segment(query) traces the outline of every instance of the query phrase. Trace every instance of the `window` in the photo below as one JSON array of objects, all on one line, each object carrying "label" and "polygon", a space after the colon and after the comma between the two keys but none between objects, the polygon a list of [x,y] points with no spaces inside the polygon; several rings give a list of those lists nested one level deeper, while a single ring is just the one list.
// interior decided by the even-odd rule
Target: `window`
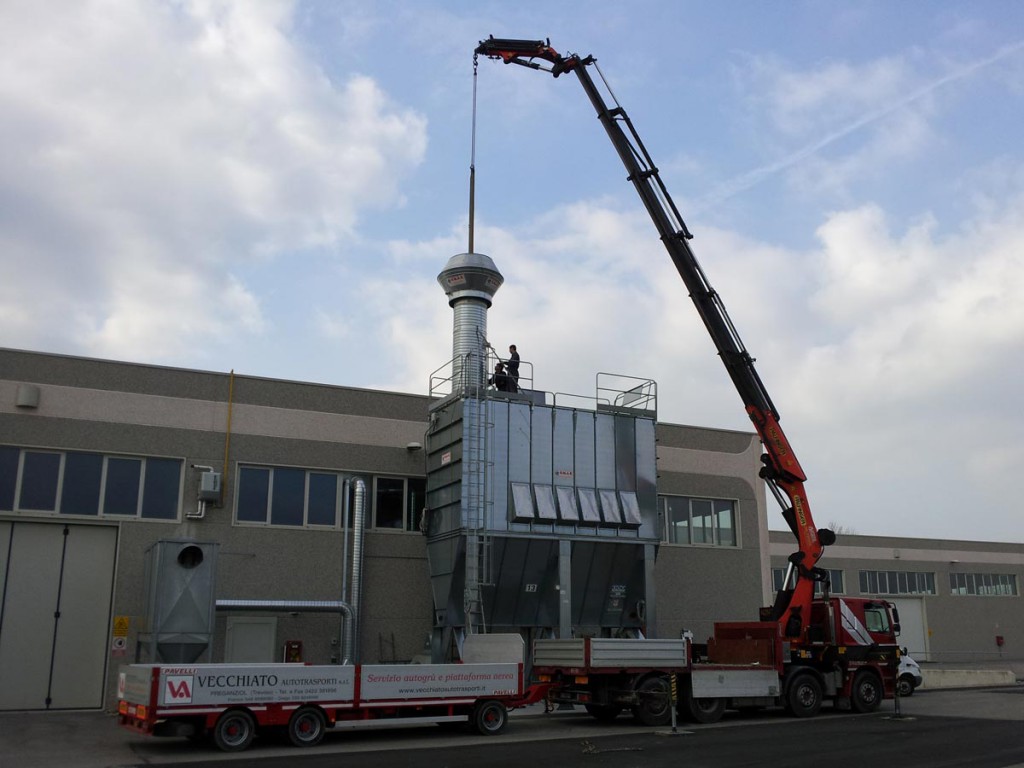
[{"label": "window", "polygon": [[0,445],[0,511],[55,514],[66,516],[137,518],[152,520],[178,520],[184,462],[180,459],[104,455],[100,453],[47,451]]},{"label": "window", "polygon": [[868,631],[874,633],[888,633],[890,629],[887,610],[881,607],[867,607],[864,612],[865,618],[865,625]]},{"label": "window", "polygon": [[665,540],[671,543],[733,547],[738,546],[736,530],[736,503],[730,500],[694,498],[675,496],[661,496],[660,500],[662,513],[665,523]]},{"label": "window", "polygon": [[416,478],[379,477],[375,478],[375,491],[374,528],[381,529],[418,531],[425,504],[426,486],[426,479]]},{"label": "window", "polygon": [[[844,572],[841,570],[827,569],[830,577],[830,591],[832,595],[846,594],[844,584]],[[783,588],[783,581],[785,577],[786,569],[782,568],[772,568],[772,574],[773,590],[777,592]],[[814,593],[816,597],[823,595],[824,591],[823,584],[816,581]]]},{"label": "window", "polygon": [[950,591],[952,595],[993,596],[1014,596],[1018,595],[1016,575],[1012,574],[977,573],[949,573]]},{"label": "window", "polygon": [[865,594],[915,595],[926,594],[936,594],[934,574],[927,572],[883,571],[859,571],[859,578],[860,593]]},{"label": "window", "polygon": [[[342,523],[343,485],[347,475],[328,471],[285,467],[239,466],[235,516],[236,522],[291,527],[340,527]],[[389,530],[418,531],[425,500],[426,479],[377,476],[363,478],[367,486],[367,527]]]}]

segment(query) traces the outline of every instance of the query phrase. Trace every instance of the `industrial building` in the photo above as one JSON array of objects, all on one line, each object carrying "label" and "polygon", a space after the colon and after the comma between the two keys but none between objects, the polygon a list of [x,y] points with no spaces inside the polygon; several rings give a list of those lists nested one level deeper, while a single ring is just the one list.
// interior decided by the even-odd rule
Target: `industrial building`
[{"label": "industrial building", "polygon": [[[712,635],[714,621],[754,621],[782,580],[793,537],[768,530],[782,520],[767,504],[757,434],[660,423],[655,381],[595,375],[595,395],[582,402],[535,390],[526,360],[513,387],[492,390],[486,381],[494,359],[486,342],[486,311],[502,279],[490,258],[473,253],[454,256],[438,278],[454,312],[453,356],[429,378],[428,395],[414,395],[0,348],[0,680],[0,710],[111,708],[116,698],[117,666],[134,661],[374,663],[457,659],[467,633],[518,632],[525,637]],[[1024,659],[1024,612],[1020,607],[1024,546],[852,536],[827,550],[832,593],[880,596],[898,602],[910,648],[926,660]]]}]

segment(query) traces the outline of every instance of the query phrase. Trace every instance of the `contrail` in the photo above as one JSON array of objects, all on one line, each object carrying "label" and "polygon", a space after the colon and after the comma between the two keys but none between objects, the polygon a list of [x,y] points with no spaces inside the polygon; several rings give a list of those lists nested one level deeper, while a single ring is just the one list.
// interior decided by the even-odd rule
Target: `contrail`
[{"label": "contrail", "polygon": [[720,202],[755,186],[765,179],[798,163],[838,140],[920,99],[946,84],[965,78],[986,67],[1023,49],[1023,40],[1000,48],[992,55],[974,62],[956,71],[930,82],[895,102],[868,113],[846,126],[827,135],[816,142],[770,164],[757,168],[718,186],[697,203],[698,210]]}]

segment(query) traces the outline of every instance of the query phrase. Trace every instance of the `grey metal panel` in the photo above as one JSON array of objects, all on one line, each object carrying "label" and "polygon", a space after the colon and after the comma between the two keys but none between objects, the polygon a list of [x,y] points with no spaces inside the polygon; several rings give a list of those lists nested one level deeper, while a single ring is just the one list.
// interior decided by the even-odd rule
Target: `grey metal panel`
[{"label": "grey metal panel", "polygon": [[558,516],[556,511],[552,485],[543,484],[535,484],[534,488],[537,506],[537,510],[538,518],[542,520],[556,520]]},{"label": "grey metal panel", "polygon": [[616,487],[615,444],[615,417],[609,414],[597,413],[595,417],[595,431],[596,483],[597,487],[612,488]]},{"label": "grey metal panel", "polygon": [[539,639],[534,642],[533,666],[552,667],[584,667],[586,659],[585,652],[587,642],[583,639],[560,639],[556,640],[544,639]]},{"label": "grey metal panel", "polygon": [[702,670],[694,669],[691,678],[693,695],[697,698],[760,697],[777,696],[780,692],[780,681],[778,673],[771,669],[756,670],[750,669],[734,669],[724,676],[720,670]]},{"label": "grey metal panel", "polygon": [[60,595],[60,619],[58,624],[54,652],[50,708],[63,709],[100,708],[103,703],[104,672],[111,615],[114,569],[117,545],[117,529],[112,526],[79,526],[69,526]]},{"label": "grey metal panel", "polygon": [[491,426],[489,451],[490,455],[489,465],[491,472],[488,480],[491,505],[487,522],[487,527],[492,530],[506,530],[508,526],[508,512],[509,496],[508,492],[509,470],[509,410],[508,403],[504,401],[489,401],[489,415]]},{"label": "grey metal panel", "polygon": [[577,411],[575,415],[575,430],[574,434],[575,446],[574,456],[575,462],[575,484],[580,487],[596,487],[595,460],[595,414],[591,412]]},{"label": "grey metal panel", "polygon": [[622,490],[619,494],[622,505],[622,511],[623,523],[628,526],[640,526],[641,522],[641,515],[636,493]]},{"label": "grey metal panel", "polygon": [[606,489],[599,490],[603,520],[606,524],[613,525],[622,525],[622,518],[618,496],[614,490]]},{"label": "grey metal panel", "polygon": [[650,537],[659,537],[657,503],[657,471],[655,423],[653,419],[636,419],[636,455],[637,479],[636,488],[642,523],[640,535]]},{"label": "grey metal panel", "polygon": [[527,483],[522,483],[515,482],[510,483],[513,500],[513,510],[514,520],[519,521],[528,521],[533,519],[535,515],[531,490],[531,486]]},{"label": "grey metal panel", "polygon": [[553,449],[553,481],[555,485],[565,485],[572,486],[575,482],[575,466],[574,411],[564,408],[554,408],[553,413],[554,420],[552,441]]},{"label": "grey metal panel", "polygon": [[534,407],[532,417],[531,468],[531,479],[536,483],[550,483],[553,476],[553,459],[552,450],[553,416],[551,407]]},{"label": "grey metal panel", "polygon": [[616,475],[615,487],[620,490],[636,491],[637,476],[636,457],[636,444],[635,425],[637,420],[632,416],[615,416],[615,441]]},{"label": "grey metal panel", "polygon": [[557,496],[559,515],[562,520],[574,522],[579,521],[580,517],[579,506],[578,508],[574,489],[570,487],[559,486],[555,488]]},{"label": "grey metal panel", "polygon": [[597,499],[596,491],[589,488],[579,488],[578,491],[583,523],[601,523],[601,517]]},{"label": "grey metal panel", "polygon": [[531,407],[527,404],[509,402],[508,437],[508,478],[510,482],[530,482]]},{"label": "grey metal panel", "polygon": [[658,668],[686,666],[686,641],[682,639],[640,639],[618,638],[591,638],[591,666],[598,668],[603,667],[632,667],[641,666]]},{"label": "grey metal panel", "polygon": [[55,625],[54,615],[57,610],[63,547],[63,525],[24,523],[13,524],[9,534],[10,553],[3,593],[3,622],[0,633],[0,710],[25,709],[45,709]]}]

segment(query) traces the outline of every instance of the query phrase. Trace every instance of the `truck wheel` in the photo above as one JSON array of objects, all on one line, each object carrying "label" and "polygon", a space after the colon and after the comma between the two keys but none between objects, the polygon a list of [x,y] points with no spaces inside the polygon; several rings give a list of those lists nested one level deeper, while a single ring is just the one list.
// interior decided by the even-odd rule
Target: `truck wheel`
[{"label": "truck wheel", "polygon": [[585,708],[588,714],[600,722],[610,722],[616,719],[622,710],[622,706],[599,704],[584,704]]},{"label": "truck wheel", "polygon": [[474,710],[472,722],[477,731],[483,735],[494,735],[500,733],[506,725],[508,720],[508,714],[504,704],[495,700],[487,700],[477,704]]},{"label": "truck wheel", "polygon": [[245,750],[253,741],[256,730],[256,724],[251,714],[245,710],[229,710],[220,716],[213,729],[213,738],[216,745],[220,750],[227,752],[233,752]]},{"label": "truck wheel", "polygon": [[855,676],[851,692],[851,706],[856,713],[869,713],[878,709],[884,697],[884,693],[881,681],[875,674],[866,670],[862,670]]},{"label": "truck wheel", "polygon": [[898,679],[897,684],[898,692],[901,697],[908,697],[913,695],[915,688],[912,675],[904,675]]},{"label": "truck wheel", "polygon": [[817,714],[821,708],[823,695],[821,684],[813,675],[804,673],[797,676],[790,683],[786,696],[786,703],[788,712],[796,717],[811,717]]},{"label": "truck wheel", "polygon": [[632,708],[633,715],[642,724],[646,726],[663,726],[671,720],[671,703],[669,682],[667,677],[648,677],[637,687],[636,692],[639,703]]},{"label": "truck wheel", "polygon": [[726,700],[722,698],[695,698],[693,695],[691,682],[688,678],[683,685],[683,696],[680,709],[683,716],[689,720],[701,724],[709,724],[717,722],[722,718],[726,708]]},{"label": "truck wheel", "polygon": [[289,741],[296,747],[310,747],[320,743],[324,736],[326,728],[325,716],[318,707],[306,706],[295,711],[289,721],[287,730]]}]

